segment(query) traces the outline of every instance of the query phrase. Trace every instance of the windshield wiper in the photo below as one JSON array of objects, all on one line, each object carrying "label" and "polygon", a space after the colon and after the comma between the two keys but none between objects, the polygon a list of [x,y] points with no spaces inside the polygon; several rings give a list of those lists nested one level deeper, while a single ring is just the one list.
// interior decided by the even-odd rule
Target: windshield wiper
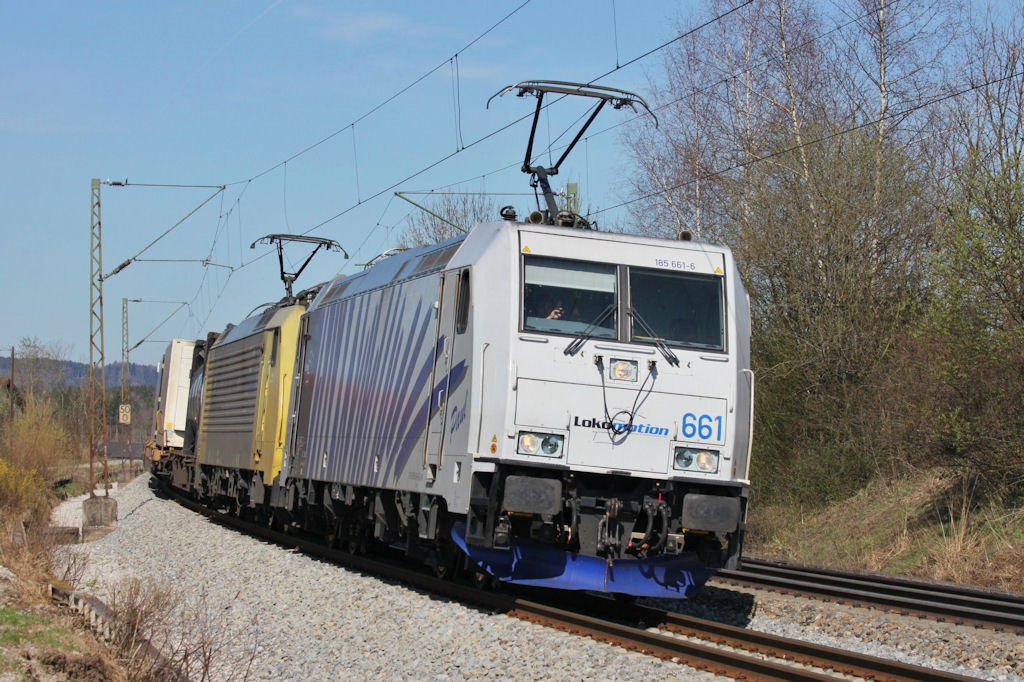
[{"label": "windshield wiper", "polygon": [[574,355],[593,334],[594,330],[616,309],[616,303],[613,302],[606,307],[583,331],[576,335],[563,352],[566,355]]},{"label": "windshield wiper", "polygon": [[656,347],[670,365],[679,366],[680,363],[678,358],[665,343],[663,337],[658,336],[633,307],[629,307],[628,312],[639,325],[644,333],[652,339]]}]

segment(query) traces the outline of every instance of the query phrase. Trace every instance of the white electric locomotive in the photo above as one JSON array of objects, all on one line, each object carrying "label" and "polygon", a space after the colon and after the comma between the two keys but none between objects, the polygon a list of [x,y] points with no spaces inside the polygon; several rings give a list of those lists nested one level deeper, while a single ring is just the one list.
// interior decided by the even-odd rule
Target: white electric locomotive
[{"label": "white electric locomotive", "polygon": [[[502,210],[503,221],[478,224],[467,234],[434,246],[394,253],[354,276],[341,276],[321,286],[311,302],[290,297],[210,342],[209,366],[193,373],[193,397],[204,396],[193,464],[172,477],[198,496],[230,501],[240,513],[320,534],[330,542],[357,552],[379,544],[401,548],[445,575],[462,565],[482,580],[639,595],[688,596],[719,566],[735,566],[741,551],[748,492],[754,385],[749,360],[749,304],[731,253],[720,245],[598,232],[579,216],[558,207],[548,182],[567,153],[551,168],[531,166],[532,134],[523,168],[543,191],[545,205],[520,222],[511,207]],[[545,93],[587,96],[617,107],[645,102],[624,90],[535,80],[506,89],[537,96],[537,115]],[[240,451],[237,457],[221,452],[228,416]],[[251,398],[234,394],[251,385]]]},{"label": "white electric locomotive", "polygon": [[449,537],[480,566],[504,581],[639,594],[684,593],[703,582],[701,566],[733,565],[740,551],[747,494],[751,413],[747,300],[729,251],[722,247],[512,222],[478,224],[465,238],[390,257],[362,274],[336,279],[323,289],[303,318],[292,413],[281,475],[284,493],[279,504],[310,525],[345,540],[400,540],[412,551],[438,541],[436,562],[451,561],[442,548]]},{"label": "white electric locomotive", "polygon": [[[735,565],[741,549],[748,485],[753,389],[749,360],[749,306],[731,254],[725,247],[593,231],[578,216],[557,211],[546,178],[558,170],[524,166],[543,187],[549,208],[520,223],[507,208],[504,222],[478,224],[467,234],[439,245],[394,254],[358,275],[337,278],[324,287],[303,317],[289,425],[276,504],[293,520],[355,545],[370,538],[402,546],[444,571],[463,553],[477,569],[509,582],[635,594],[685,595],[704,582],[710,567]],[[542,99],[545,92],[581,94],[620,106],[642,99],[621,91],[561,83],[534,82],[512,86]]]}]

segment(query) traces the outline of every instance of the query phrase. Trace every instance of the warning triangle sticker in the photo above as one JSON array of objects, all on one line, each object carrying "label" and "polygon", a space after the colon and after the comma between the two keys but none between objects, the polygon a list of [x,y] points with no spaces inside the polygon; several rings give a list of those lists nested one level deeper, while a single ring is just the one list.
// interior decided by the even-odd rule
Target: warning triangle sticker
[{"label": "warning triangle sticker", "polygon": [[527,253],[531,253],[531,251],[528,246],[524,246],[522,250],[522,252]]}]

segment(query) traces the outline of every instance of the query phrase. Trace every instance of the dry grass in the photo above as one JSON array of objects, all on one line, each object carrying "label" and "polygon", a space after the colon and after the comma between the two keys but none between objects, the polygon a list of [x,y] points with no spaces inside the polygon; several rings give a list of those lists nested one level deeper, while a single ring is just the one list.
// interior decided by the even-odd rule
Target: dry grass
[{"label": "dry grass", "polygon": [[30,393],[13,421],[8,419],[0,436],[0,561],[18,575],[27,595],[36,600],[45,600],[47,581],[51,576],[72,583],[82,572],[70,550],[55,551],[57,544],[47,530],[50,510],[57,499],[50,482],[56,478],[69,475],[77,459],[70,436],[58,420],[53,402]]},{"label": "dry grass", "polygon": [[59,418],[54,401],[28,392],[22,409],[17,412],[14,419],[4,419],[0,431],[0,564],[11,571],[17,578],[0,580],[0,628],[4,635],[0,640],[0,677],[16,679],[44,679],[122,680],[126,678],[108,649],[85,630],[76,616],[54,606],[49,600],[48,585],[52,578],[76,587],[86,567],[85,555],[68,546],[59,546],[57,538],[48,531],[49,514],[58,497],[52,486],[53,480],[71,477],[80,457],[71,437]]},{"label": "dry grass", "polygon": [[[159,680],[180,679],[184,670],[190,679],[245,679],[255,648],[256,628],[234,631],[225,624],[223,615],[207,608],[203,594],[196,603],[174,590],[131,581],[117,585],[108,597],[113,615],[111,648],[107,649],[81,631],[73,617],[55,610],[49,602],[48,587],[51,578],[77,588],[86,567],[86,555],[60,543],[48,529],[49,514],[58,497],[52,488],[55,479],[73,478],[82,454],[58,416],[54,401],[29,391],[24,404],[13,420],[0,418],[0,563],[18,576],[2,585],[0,609],[14,633],[0,645],[0,679],[10,672],[24,679],[102,679]],[[246,636],[254,639],[247,662],[234,653]],[[49,635],[69,628],[79,630],[76,638]],[[159,649],[163,657],[150,655],[152,645]],[[60,627],[50,625],[57,616],[62,619]]]},{"label": "dry grass", "polygon": [[48,584],[51,577],[74,580],[76,575],[80,578],[82,570],[70,568],[73,553],[71,549],[57,551],[57,546],[53,538],[42,528],[5,519],[0,525],[0,564],[6,567],[18,576],[23,598],[35,603],[43,603],[48,601]]},{"label": "dry grass", "polygon": [[50,399],[29,394],[25,400],[24,409],[17,414],[13,421],[7,420],[0,438],[0,511],[6,519],[15,518],[21,521],[46,524],[48,514],[54,499],[49,483],[56,479],[70,476],[79,459],[73,440],[58,418],[55,404]]},{"label": "dry grass", "polygon": [[168,589],[160,589],[145,585],[139,580],[129,580],[115,586],[109,599],[109,604],[116,620],[113,631],[111,644],[117,652],[121,663],[131,680],[154,680],[175,679],[179,673],[168,659],[167,665],[149,656],[150,646],[158,644],[156,640],[171,630],[174,620],[174,610],[179,598],[176,592]]},{"label": "dry grass", "polygon": [[977,504],[971,490],[933,471],[894,483],[875,483],[839,504],[813,512],[782,506],[752,509],[745,552],[804,563],[909,575],[1020,592],[1024,583],[1024,508],[1013,511]]},{"label": "dry grass", "polygon": [[16,578],[0,578],[0,679],[10,672],[13,679],[52,680],[126,680],[112,652],[84,629],[76,616],[53,605],[48,596],[47,586],[51,575],[75,587],[80,581],[86,562],[83,554],[70,547],[56,546],[53,537],[40,528],[28,527],[6,520],[0,526],[0,564],[12,571]]},{"label": "dry grass", "polygon": [[839,504],[820,510],[810,510],[784,505],[751,508],[747,549],[751,553],[787,558],[808,563],[840,565],[877,570],[902,553],[899,548],[908,546],[911,531],[931,500],[932,492],[943,484],[937,475],[929,475],[916,480],[906,480],[888,484],[874,484]]}]

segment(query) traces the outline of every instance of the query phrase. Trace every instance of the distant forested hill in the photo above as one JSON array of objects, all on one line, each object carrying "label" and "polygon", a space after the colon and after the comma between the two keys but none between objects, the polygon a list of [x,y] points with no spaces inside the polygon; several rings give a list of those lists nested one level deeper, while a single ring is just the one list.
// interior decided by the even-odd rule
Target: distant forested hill
[{"label": "distant forested hill", "polygon": [[[19,385],[31,379],[38,382],[44,387],[52,387],[56,385],[76,386],[88,382],[88,365],[84,363],[36,358],[24,359],[15,355],[15,383]],[[158,379],[157,366],[129,363],[131,386],[156,386]],[[108,387],[120,386],[121,362],[106,365],[106,383]],[[10,377],[11,360],[9,356],[0,356],[0,378]]]}]

